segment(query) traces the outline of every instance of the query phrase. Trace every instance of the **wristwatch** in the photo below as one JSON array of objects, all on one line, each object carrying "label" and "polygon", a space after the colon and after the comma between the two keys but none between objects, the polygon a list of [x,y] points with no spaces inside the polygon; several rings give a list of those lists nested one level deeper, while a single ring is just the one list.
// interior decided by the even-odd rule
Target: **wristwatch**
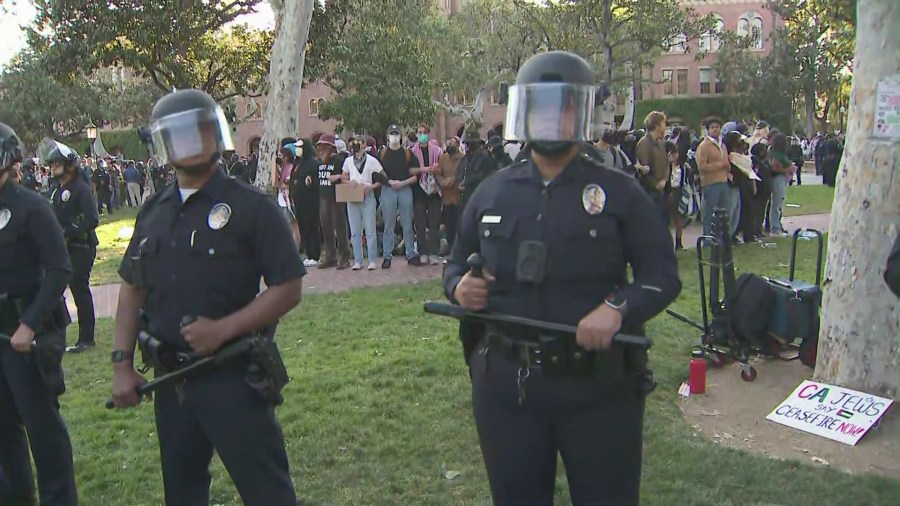
[{"label": "wristwatch", "polygon": [[623,318],[627,315],[627,303],[626,299],[622,296],[616,293],[612,293],[605,299],[604,303],[611,308],[615,310],[620,312]]},{"label": "wristwatch", "polygon": [[122,362],[126,360],[133,360],[134,357],[134,353],[126,352],[122,350],[114,350],[111,355],[111,359],[112,363],[118,363]]}]

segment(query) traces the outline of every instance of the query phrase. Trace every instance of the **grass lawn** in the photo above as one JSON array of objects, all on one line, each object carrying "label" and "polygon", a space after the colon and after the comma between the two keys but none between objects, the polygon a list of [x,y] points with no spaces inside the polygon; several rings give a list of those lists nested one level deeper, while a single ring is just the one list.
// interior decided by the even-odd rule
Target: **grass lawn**
[{"label": "grass lawn", "polygon": [[[784,216],[793,216],[826,213],[830,212],[834,198],[834,188],[824,185],[803,185],[798,187],[799,186],[788,186],[784,211]],[[786,205],[788,204],[800,204],[799,208]]]},{"label": "grass lawn", "polygon": [[[91,285],[98,285],[121,282],[116,272],[131,236],[131,230],[137,215],[137,209],[126,207],[116,210],[112,215],[106,214],[101,217],[100,224],[96,230],[99,241],[95,263],[91,275]],[[120,237],[120,231],[125,237]]]},{"label": "grass lawn", "polygon": [[[284,393],[288,402],[277,410],[286,436],[295,486],[302,501],[315,505],[485,505],[491,502],[471,412],[469,379],[463,363],[454,322],[422,314],[422,301],[441,298],[439,284],[431,283],[307,297],[279,326],[279,342],[292,378]],[[649,398],[646,418],[642,505],[745,505],[897,505],[900,482],[868,475],[856,476],[803,463],[777,461],[715,445],[696,433],[683,419],[677,405],[677,386],[686,376],[690,347],[698,337],[695,330],[662,315],[648,325],[655,342],[650,358],[660,386]],[[126,411],[105,411],[103,404],[109,394],[111,371],[108,361],[112,321],[98,321],[98,348],[91,352],[64,358],[70,390],[61,399],[73,442],[82,505],[161,505],[162,487],[152,409],[149,405]],[[766,250],[752,244],[736,248],[737,268],[772,275],[786,275],[790,242],[781,239],[777,248]],[[690,250],[679,255],[685,289],[674,307],[699,319],[695,256]],[[212,504],[239,504],[238,496],[218,460],[213,467]],[[814,261],[812,243],[801,243],[798,278],[811,280]],[[564,479],[557,484],[558,504],[569,504]],[[442,466],[463,473],[452,482],[441,476]]]}]

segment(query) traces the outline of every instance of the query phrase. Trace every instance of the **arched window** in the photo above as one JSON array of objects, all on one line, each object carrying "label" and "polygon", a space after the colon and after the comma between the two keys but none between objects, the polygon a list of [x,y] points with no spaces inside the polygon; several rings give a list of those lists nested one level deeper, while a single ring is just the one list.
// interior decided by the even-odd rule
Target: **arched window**
[{"label": "arched window", "polygon": [[715,25],[714,29],[703,33],[700,38],[700,51],[715,52],[719,49],[720,41],[718,34],[724,31],[724,21],[722,17],[717,14],[712,14],[715,18]]},{"label": "arched window", "polygon": [[750,11],[741,15],[738,21],[738,27],[737,32],[739,36],[747,37],[751,37],[751,48],[759,49],[763,49],[763,21],[762,17],[758,12]]},{"label": "arched window", "polygon": [[675,35],[670,43],[669,50],[670,53],[685,53],[687,50],[687,38],[685,33],[680,33]]},{"label": "arched window", "polygon": [[321,111],[322,107],[324,106],[326,102],[324,98],[319,98],[317,101],[317,114],[318,116],[318,112]]}]

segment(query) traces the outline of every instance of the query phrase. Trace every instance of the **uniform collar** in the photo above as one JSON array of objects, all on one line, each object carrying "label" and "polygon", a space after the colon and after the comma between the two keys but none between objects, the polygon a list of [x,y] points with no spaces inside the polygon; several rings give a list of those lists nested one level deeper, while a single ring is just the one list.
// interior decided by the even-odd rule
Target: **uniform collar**
[{"label": "uniform collar", "polygon": [[[555,186],[572,181],[579,182],[586,179],[584,169],[582,165],[584,155],[579,152],[556,177],[548,186]],[[526,180],[543,187],[544,181],[532,159],[529,157],[528,159],[507,169],[512,172],[510,178],[514,180]]]},{"label": "uniform collar", "polygon": [[[205,194],[217,201],[223,201],[225,196],[226,190],[225,184],[228,178],[218,165],[209,180],[199,189],[197,193]],[[172,199],[180,203],[180,198],[177,177],[173,183],[168,186],[160,197],[161,202]]]}]

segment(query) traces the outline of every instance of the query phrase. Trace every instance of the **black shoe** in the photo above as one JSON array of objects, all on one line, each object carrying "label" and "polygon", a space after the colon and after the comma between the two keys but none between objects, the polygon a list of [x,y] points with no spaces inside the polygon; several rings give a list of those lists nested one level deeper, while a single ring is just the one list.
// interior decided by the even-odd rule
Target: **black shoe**
[{"label": "black shoe", "polygon": [[684,248],[684,247],[681,240],[677,240],[675,243],[675,249],[676,251],[685,249]]},{"label": "black shoe", "polygon": [[67,348],[66,351],[72,353],[80,353],[85,351],[95,346],[95,342],[88,342],[86,343],[76,343],[76,345],[72,347]]},{"label": "black shoe", "polygon": [[389,259],[385,259],[382,264],[381,268],[384,269],[390,269],[391,267],[391,260]]},{"label": "black shoe", "polygon": [[408,265],[413,266],[420,266],[423,264],[422,263],[419,256],[415,256],[415,257],[407,259]]}]

